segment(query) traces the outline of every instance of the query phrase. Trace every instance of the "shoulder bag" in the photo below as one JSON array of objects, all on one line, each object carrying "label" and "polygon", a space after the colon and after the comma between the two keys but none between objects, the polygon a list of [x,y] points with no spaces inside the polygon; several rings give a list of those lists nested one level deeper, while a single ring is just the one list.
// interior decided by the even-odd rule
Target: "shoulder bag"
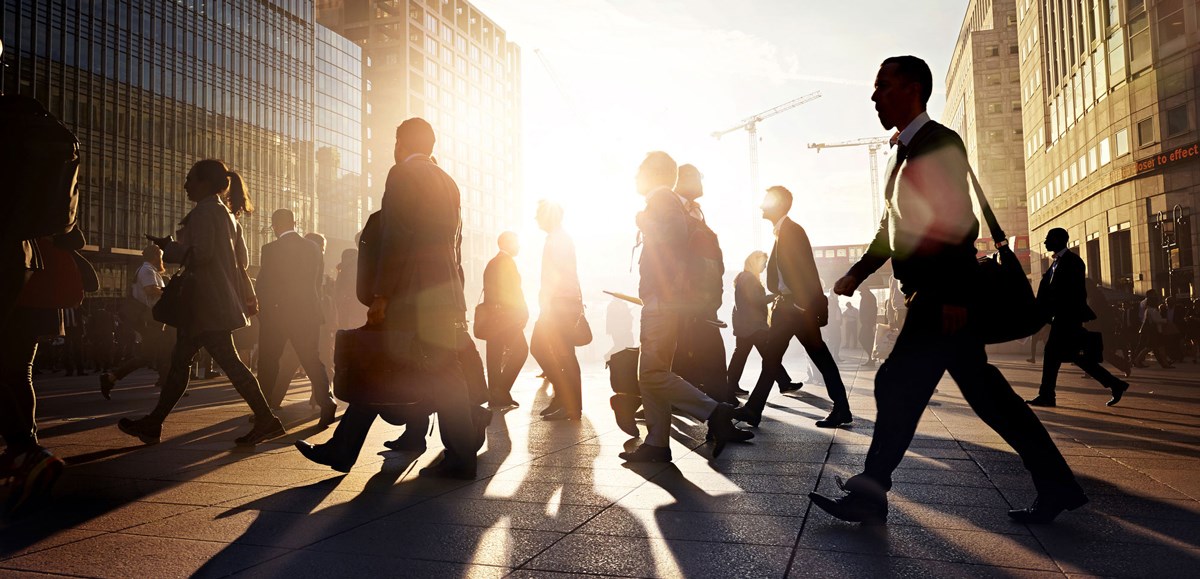
[{"label": "shoulder bag", "polygon": [[180,269],[168,279],[163,289],[163,293],[152,309],[152,316],[154,320],[169,326],[180,328],[188,325],[192,318],[194,310],[193,303],[195,299],[196,287],[196,280],[188,265],[191,255],[190,248],[185,255]]}]

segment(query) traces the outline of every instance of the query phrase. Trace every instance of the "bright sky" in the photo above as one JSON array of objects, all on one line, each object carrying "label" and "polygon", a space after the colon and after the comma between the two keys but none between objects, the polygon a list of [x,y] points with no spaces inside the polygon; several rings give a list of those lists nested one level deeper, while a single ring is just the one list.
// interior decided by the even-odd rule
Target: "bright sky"
[{"label": "bright sky", "polygon": [[[929,108],[934,119],[941,114],[945,74],[966,7],[966,0],[924,0],[904,4],[909,12],[893,14],[898,3],[873,0],[842,2],[802,2],[783,0],[473,0],[523,48],[524,196],[529,220],[510,226],[524,233],[525,261],[535,265],[542,243],[531,220],[536,199],[551,198],[565,205],[567,226],[578,246],[581,278],[597,278],[603,289],[635,290],[636,277],[628,276],[629,258],[636,230],[632,221],[642,202],[633,187],[633,173],[647,150],[664,149],[679,162],[696,164],[705,176],[706,195],[701,199],[710,224],[721,238],[728,268],[738,268],[753,244],[750,233],[762,192],[750,192],[748,137],[743,130],[717,140],[709,135],[752,115],[819,89],[823,97],[759,123],[760,185],[785,184],[797,197],[790,216],[806,228],[815,244],[866,243],[871,234],[867,148],[809,150],[806,144],[885,136],[869,100],[873,78],[883,57],[909,53],[925,58],[933,70],[935,93]],[[534,50],[540,50],[560,80],[558,87]],[[769,239],[769,226],[763,221],[763,244]]]}]

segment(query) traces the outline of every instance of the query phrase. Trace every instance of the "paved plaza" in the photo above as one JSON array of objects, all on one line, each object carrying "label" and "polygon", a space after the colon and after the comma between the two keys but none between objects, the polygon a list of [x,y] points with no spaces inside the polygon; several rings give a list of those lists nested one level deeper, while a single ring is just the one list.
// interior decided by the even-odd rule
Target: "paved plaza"
[{"label": "paved plaza", "polygon": [[[616,454],[637,443],[617,429],[608,405],[608,377],[599,363],[585,367],[585,417],[581,423],[541,422],[536,413],[548,400],[533,370],[522,375],[513,393],[522,407],[494,417],[475,482],[421,479],[416,472],[438,455],[437,435],[419,458],[382,447],[402,429],[377,422],[354,470],[346,476],[304,460],[290,445],[296,440],[325,441],[333,430],[319,430],[307,404],[307,383],[296,380],[282,413],[290,434],[252,450],[237,449],[232,440],[248,428],[248,409],[225,380],[199,381],[165,425],[162,444],[146,447],[116,430],[117,418],[144,415],[158,394],[153,385],[118,387],[111,402],[101,399],[94,378],[38,377],[42,442],[69,462],[50,508],[0,526],[0,577],[80,576],[99,577],[561,577],[570,574],[634,577],[1035,577],[1090,576],[1195,577],[1200,564],[1200,366],[1180,363],[1174,370],[1139,369],[1121,405],[1108,409],[1106,391],[1074,369],[1063,370],[1056,408],[1038,411],[1092,500],[1047,526],[1015,525],[1004,513],[1033,501],[1032,485],[1015,454],[970,412],[951,380],[945,378],[895,479],[888,527],[873,528],[843,523],[812,507],[805,495],[814,490],[835,494],[834,476],[851,476],[861,467],[873,429],[872,370],[858,370],[858,352],[843,353],[843,370],[856,420],[851,427],[832,431],[814,428],[830,408],[823,388],[809,385],[793,396],[773,394],[754,441],[729,446],[718,460],[711,460],[702,425],[676,418],[674,464],[623,466]],[[1040,369],[1018,356],[996,356],[996,363],[1025,398],[1034,396]],[[127,382],[152,384],[153,374],[136,374]],[[750,386],[758,368],[753,360],[742,385]]]}]

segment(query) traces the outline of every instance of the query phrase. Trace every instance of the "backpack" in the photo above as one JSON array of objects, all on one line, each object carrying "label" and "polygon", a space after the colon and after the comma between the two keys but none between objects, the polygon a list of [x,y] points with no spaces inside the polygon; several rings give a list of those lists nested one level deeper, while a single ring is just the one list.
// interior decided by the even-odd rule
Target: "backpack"
[{"label": "backpack", "polygon": [[0,159],[10,195],[6,200],[10,206],[4,234],[8,240],[24,240],[70,232],[75,223],[78,201],[77,180],[80,160],[78,140],[66,126],[47,112],[39,102],[31,98],[17,95],[0,95],[0,126],[4,127],[5,137],[0,143]]}]

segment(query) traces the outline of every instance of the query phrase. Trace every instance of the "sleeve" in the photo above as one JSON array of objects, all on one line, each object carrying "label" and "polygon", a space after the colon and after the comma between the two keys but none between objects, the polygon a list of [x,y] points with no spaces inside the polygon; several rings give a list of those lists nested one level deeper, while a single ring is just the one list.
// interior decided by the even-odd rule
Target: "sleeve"
[{"label": "sleeve", "polygon": [[[218,238],[217,227],[225,225],[218,220],[224,216],[219,216],[214,212],[208,212],[205,207],[198,206],[187,217],[179,235],[180,240],[169,244],[164,250],[164,259],[172,263],[182,263],[190,250],[190,265],[201,266],[211,262],[216,252],[216,244],[223,240]],[[228,234],[227,228],[223,233]],[[243,252],[245,245],[241,245]]]},{"label": "sleeve", "polygon": [[881,220],[876,233],[868,248],[860,258],[858,262],[854,264],[846,274],[855,279],[860,285],[868,277],[884,265],[891,256],[890,238],[888,221],[889,217],[886,213]]},{"label": "sleeve", "polygon": [[160,287],[159,278],[153,270],[143,265],[137,272],[136,283],[138,288],[156,287]]},{"label": "sleeve", "polygon": [[392,168],[388,177],[381,205],[380,222],[380,247],[377,258],[377,274],[373,291],[374,296],[392,297],[398,289],[400,276],[404,268],[396,261],[406,254],[401,250],[408,235],[404,217],[409,205],[407,187],[402,169],[398,164]]},{"label": "sleeve", "polygon": [[824,295],[819,273],[815,261],[811,244],[807,234],[802,227],[796,226],[796,248],[793,258],[797,271],[801,277],[799,281],[803,286],[806,295],[811,300],[815,300]]}]

